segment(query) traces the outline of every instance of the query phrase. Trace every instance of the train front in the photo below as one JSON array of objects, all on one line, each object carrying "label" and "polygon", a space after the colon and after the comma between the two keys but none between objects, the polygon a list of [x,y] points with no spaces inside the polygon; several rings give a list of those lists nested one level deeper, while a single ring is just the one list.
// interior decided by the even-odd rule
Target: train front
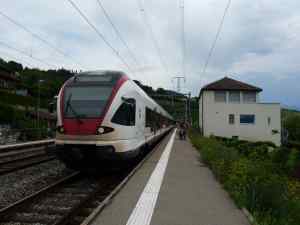
[{"label": "train front", "polygon": [[76,169],[89,166],[95,167],[103,157],[112,155],[114,148],[108,144],[102,147],[97,145],[104,137],[109,138],[109,133],[113,133],[114,128],[101,125],[118,90],[128,77],[120,72],[98,71],[100,72],[88,72],[76,75],[68,80],[61,89],[58,97],[57,106],[57,112],[58,116],[56,136],[56,151],[58,156],[68,167]]}]

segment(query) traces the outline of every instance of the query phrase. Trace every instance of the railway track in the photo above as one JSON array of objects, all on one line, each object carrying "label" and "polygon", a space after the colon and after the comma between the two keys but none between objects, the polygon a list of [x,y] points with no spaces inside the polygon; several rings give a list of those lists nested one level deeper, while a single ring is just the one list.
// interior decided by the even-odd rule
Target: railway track
[{"label": "railway track", "polygon": [[51,185],[44,188],[43,189],[0,210],[0,225],[78,225],[90,218],[95,212],[95,208],[98,214],[116,193],[123,187],[130,178],[150,156],[153,151],[150,151],[147,155],[134,163],[128,168],[116,171],[116,170],[107,171],[96,177],[90,177],[85,174],[78,172],[73,173]]},{"label": "railway track", "polygon": [[79,172],[74,172],[74,173],[47,187],[7,207],[0,210],[0,225],[19,224],[41,224],[48,225],[76,224],[85,219],[100,202],[102,202],[111,191],[120,181],[123,177],[122,175],[118,176],[105,175],[100,178],[88,178]]},{"label": "railway track", "polygon": [[56,156],[47,154],[48,153],[42,152],[44,153],[40,153],[16,158],[3,160],[1,157],[0,162],[0,175],[2,175],[15,171],[22,169],[39,164],[45,162],[56,159]]},{"label": "railway track", "polygon": [[0,149],[0,175],[6,174],[14,171],[28,167],[45,162],[55,159],[55,155],[51,153],[51,150],[56,146],[52,145],[47,145],[45,146],[30,146],[26,148],[25,147],[20,149],[10,148],[6,148]]}]

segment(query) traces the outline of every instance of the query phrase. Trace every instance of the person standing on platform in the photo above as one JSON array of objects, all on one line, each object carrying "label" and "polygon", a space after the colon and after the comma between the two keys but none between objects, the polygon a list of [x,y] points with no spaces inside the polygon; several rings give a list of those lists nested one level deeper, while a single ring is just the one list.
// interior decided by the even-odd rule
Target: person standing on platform
[{"label": "person standing on platform", "polygon": [[185,122],[181,122],[180,125],[179,136],[181,140],[186,140],[186,126]]}]

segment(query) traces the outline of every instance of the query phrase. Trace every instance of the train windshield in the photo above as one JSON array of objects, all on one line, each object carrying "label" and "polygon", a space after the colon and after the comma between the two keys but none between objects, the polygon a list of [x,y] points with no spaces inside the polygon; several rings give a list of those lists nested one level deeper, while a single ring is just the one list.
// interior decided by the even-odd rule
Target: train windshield
[{"label": "train windshield", "polygon": [[78,118],[76,119],[85,118],[95,118],[100,116],[111,94],[113,86],[70,86],[66,87],[64,95],[64,116],[67,118]]}]

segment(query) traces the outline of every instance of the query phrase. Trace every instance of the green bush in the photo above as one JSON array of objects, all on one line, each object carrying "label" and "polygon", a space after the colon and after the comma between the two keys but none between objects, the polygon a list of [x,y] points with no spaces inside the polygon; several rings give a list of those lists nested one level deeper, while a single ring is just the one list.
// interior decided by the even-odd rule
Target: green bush
[{"label": "green bush", "polygon": [[286,168],[289,174],[291,175],[295,175],[296,170],[297,168],[300,164],[300,151],[295,149],[293,149],[290,151],[290,155],[289,153],[288,158],[286,162]]},{"label": "green bush", "polygon": [[19,136],[20,141],[28,141],[35,140],[47,137],[48,135],[47,126],[47,122],[40,120],[40,129],[37,129],[35,120],[27,116],[26,115],[26,111],[20,110],[17,109],[9,105],[4,104],[0,103],[0,124],[10,124],[14,131],[18,130],[16,131],[20,132],[20,138]]},{"label": "green bush", "polygon": [[[207,163],[215,175],[224,186],[239,207],[245,207],[253,214],[260,225],[295,225],[299,223],[300,211],[299,199],[291,198],[288,191],[289,171],[293,169],[299,162],[299,151],[288,151],[284,148],[275,148],[273,152],[269,152],[270,143],[253,143],[234,140],[210,138],[201,137],[199,133],[191,130],[190,138],[194,146],[200,150],[203,161]],[[294,196],[296,192],[292,187]]]},{"label": "green bush", "polygon": [[287,129],[289,136],[290,137],[288,137],[290,141],[300,141],[300,114],[291,114],[284,120],[283,125],[285,129]]},{"label": "green bush", "polygon": [[14,108],[14,107],[8,105],[2,104],[2,101],[0,104],[0,123],[9,123],[13,125],[13,126],[17,126],[17,122],[25,117],[25,115],[24,111],[19,110]]},{"label": "green bush", "polygon": [[[6,91],[0,90],[0,95],[1,103],[3,103],[11,105],[20,105],[25,107],[27,106],[36,107],[38,102],[37,99],[29,96],[20,96],[13,93],[10,93]],[[42,99],[41,97],[40,103],[40,107],[43,108],[47,108],[48,106],[47,102],[49,101]]]}]

